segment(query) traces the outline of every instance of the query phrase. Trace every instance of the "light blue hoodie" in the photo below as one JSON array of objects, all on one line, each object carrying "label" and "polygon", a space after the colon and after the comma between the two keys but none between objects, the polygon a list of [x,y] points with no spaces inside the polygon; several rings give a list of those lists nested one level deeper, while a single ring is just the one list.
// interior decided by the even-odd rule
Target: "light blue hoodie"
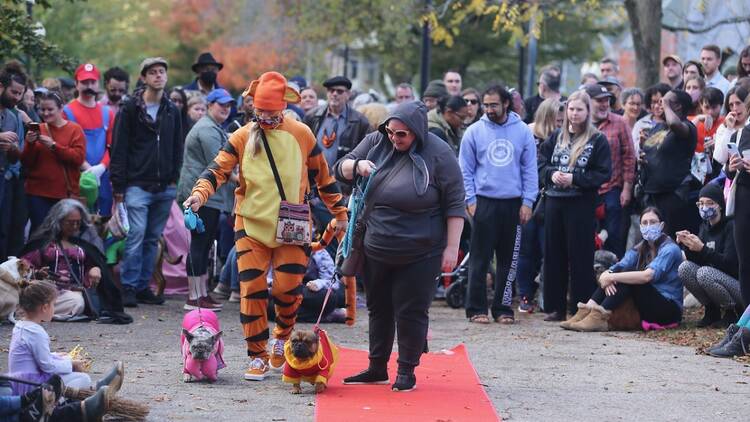
[{"label": "light blue hoodie", "polygon": [[538,193],[537,154],[535,141],[531,131],[516,113],[510,112],[506,121],[502,124],[496,124],[489,119],[486,114],[478,121],[468,127],[464,134],[460,145],[459,162],[463,175],[467,205],[475,204],[477,195],[497,199],[508,199],[521,197],[524,205],[532,207]]}]

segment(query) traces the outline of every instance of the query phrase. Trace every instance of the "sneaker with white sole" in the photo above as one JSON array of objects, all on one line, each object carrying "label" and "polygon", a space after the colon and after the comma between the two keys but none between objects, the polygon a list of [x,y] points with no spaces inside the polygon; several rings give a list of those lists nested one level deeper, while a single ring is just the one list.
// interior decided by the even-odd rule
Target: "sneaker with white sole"
[{"label": "sneaker with white sole", "polygon": [[249,366],[244,375],[245,380],[257,381],[261,381],[265,379],[268,374],[269,370],[268,361],[263,358],[255,358],[250,362]]},{"label": "sneaker with white sole", "polygon": [[281,370],[286,362],[284,354],[284,350],[285,340],[277,339],[271,340],[271,345],[272,349],[271,356],[269,363],[271,368],[275,370]]},{"label": "sneaker with white sole", "polygon": [[231,291],[230,287],[224,284],[220,283],[219,282],[213,291],[213,294],[222,299],[226,299],[230,297]]},{"label": "sneaker with white sole", "polygon": [[241,296],[239,292],[237,291],[232,291],[229,297],[228,302],[233,303],[239,303],[241,300]]}]

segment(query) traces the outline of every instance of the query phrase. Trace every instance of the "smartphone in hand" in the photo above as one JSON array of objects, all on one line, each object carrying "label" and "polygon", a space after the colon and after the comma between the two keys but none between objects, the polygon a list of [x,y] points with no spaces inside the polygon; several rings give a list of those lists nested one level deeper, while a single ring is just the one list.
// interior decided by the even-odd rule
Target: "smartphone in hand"
[{"label": "smartphone in hand", "polygon": [[36,122],[31,122],[29,123],[28,124],[28,131],[33,132],[40,133],[40,124]]},{"label": "smartphone in hand", "polygon": [[739,152],[737,144],[732,142],[728,142],[730,143],[727,143],[727,147],[728,155],[739,155]]}]

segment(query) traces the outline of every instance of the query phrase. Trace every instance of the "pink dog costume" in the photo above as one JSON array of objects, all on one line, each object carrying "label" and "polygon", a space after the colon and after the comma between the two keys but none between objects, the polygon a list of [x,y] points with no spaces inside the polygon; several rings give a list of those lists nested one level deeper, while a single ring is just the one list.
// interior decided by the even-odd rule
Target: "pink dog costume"
[{"label": "pink dog costume", "polygon": [[[222,337],[214,344],[214,349],[209,358],[205,361],[194,360],[190,352],[190,345],[183,333],[181,335],[181,347],[184,367],[183,373],[191,375],[196,380],[208,379],[213,382],[217,379],[218,370],[226,367],[223,357],[223,352],[224,346]],[[213,311],[205,309],[198,309],[188,312],[183,319],[182,328],[192,333],[198,328],[202,326],[214,335],[220,331],[220,324],[216,315]]]}]

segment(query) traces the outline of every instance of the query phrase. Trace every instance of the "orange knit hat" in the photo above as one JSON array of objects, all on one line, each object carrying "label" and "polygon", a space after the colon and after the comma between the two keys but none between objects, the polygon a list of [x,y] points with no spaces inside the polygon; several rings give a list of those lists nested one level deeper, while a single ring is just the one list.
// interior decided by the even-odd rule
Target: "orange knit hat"
[{"label": "orange knit hat", "polygon": [[301,99],[298,93],[287,85],[287,81],[284,76],[277,72],[267,72],[262,74],[259,79],[252,81],[250,85],[242,95],[253,97],[253,107],[257,109],[273,111],[278,110],[285,110],[287,103],[298,103]]}]

